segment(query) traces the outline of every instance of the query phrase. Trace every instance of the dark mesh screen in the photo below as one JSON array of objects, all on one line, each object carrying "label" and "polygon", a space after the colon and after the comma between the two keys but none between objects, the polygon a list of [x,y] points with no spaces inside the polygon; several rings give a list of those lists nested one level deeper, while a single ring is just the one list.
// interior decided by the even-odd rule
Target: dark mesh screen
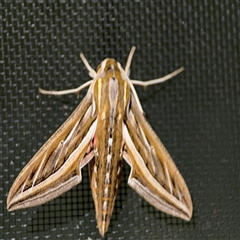
[{"label": "dark mesh screen", "polygon": [[72,95],[58,97],[39,94],[38,88],[61,90],[75,88],[90,79],[78,55],[82,51],[94,69],[105,57],[113,57],[124,65],[131,46],[136,45],[137,49],[132,63],[131,78],[144,80],[153,79],[167,74],[183,66],[185,71],[173,79],[159,85],[148,87],[146,91],[140,87],[136,88],[148,120],[170,153],[187,183],[193,200],[194,208],[193,219],[188,223],[160,212],[146,202],[128,186],[127,181],[130,170],[126,163],[124,173],[108,233],[105,239],[240,239],[240,193],[239,189],[240,157],[240,123],[239,34],[240,6],[239,1],[171,1],[63,1],[59,3],[40,1],[1,2],[1,53],[2,72],[1,85],[0,192],[0,239],[100,239],[95,218],[95,211],[90,189],[87,168],[83,169],[83,182],[58,198],[41,206],[9,213],[6,209],[6,200],[9,189],[20,171],[42,145],[67,118],[87,91],[82,91],[79,99]]}]

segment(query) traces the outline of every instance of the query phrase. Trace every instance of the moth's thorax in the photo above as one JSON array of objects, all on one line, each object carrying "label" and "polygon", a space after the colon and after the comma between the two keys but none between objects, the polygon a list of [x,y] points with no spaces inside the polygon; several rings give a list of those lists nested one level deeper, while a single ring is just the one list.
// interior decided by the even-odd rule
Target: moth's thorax
[{"label": "moth's thorax", "polygon": [[94,101],[96,105],[96,109],[98,113],[102,113],[102,119],[105,119],[107,117],[111,117],[121,119],[124,114],[130,99],[130,88],[126,80],[122,74],[122,68],[120,64],[116,60],[108,58],[103,61],[97,68],[97,75],[100,76],[96,81],[94,87]]}]

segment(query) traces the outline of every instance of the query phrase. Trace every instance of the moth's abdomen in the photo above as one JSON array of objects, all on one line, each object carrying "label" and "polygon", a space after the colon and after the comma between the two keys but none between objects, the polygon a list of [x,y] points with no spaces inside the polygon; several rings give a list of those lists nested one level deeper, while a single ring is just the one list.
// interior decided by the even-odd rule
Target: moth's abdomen
[{"label": "moth's abdomen", "polygon": [[[96,212],[96,217],[100,233],[101,233],[102,237],[107,230],[109,225],[118,189],[123,168],[122,147],[122,132],[117,130],[122,128],[121,122],[117,122],[114,126],[114,128],[109,127],[109,118],[103,121],[99,121],[99,126],[96,131],[95,154],[95,161],[92,161],[90,167],[91,186]],[[98,131],[100,129],[103,131]]]},{"label": "moth's abdomen", "polygon": [[109,168],[109,171],[105,168],[104,164],[99,164],[95,161],[92,174],[91,184],[93,196],[96,212],[96,219],[98,224],[99,230],[102,236],[104,235],[108,228],[114,207],[115,200],[118,190],[122,173],[122,166],[123,162],[121,158],[117,163],[115,167]]}]

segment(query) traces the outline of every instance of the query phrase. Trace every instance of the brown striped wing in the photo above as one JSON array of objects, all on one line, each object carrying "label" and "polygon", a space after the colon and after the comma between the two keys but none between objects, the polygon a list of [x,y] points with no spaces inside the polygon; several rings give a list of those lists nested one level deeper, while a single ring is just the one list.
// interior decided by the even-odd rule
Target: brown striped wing
[{"label": "brown striped wing", "polygon": [[81,173],[81,169],[87,162],[91,160],[93,156],[93,152],[91,148],[91,143],[96,127],[96,118],[93,114],[94,109],[92,103],[91,92],[89,91],[88,93],[68,119],[65,122],[42,147],[35,155],[20,173],[13,184],[7,199],[7,209],[10,211],[22,208],[37,206],[57,197],[82,181]]},{"label": "brown striped wing", "polygon": [[131,96],[131,106],[128,113],[128,117],[123,128],[123,134],[125,145],[125,149],[123,154],[124,158],[131,167],[131,172],[127,183],[141,196],[152,205],[158,209],[166,213],[186,220],[190,220],[192,215],[192,201],[186,184],[184,180],[169,154],[137,106],[134,96]]}]

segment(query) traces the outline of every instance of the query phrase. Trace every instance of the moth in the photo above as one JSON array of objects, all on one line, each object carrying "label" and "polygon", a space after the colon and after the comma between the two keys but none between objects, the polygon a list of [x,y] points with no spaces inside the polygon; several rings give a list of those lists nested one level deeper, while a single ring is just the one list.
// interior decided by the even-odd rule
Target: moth
[{"label": "moth", "polygon": [[145,82],[129,79],[130,66],[135,49],[133,46],[128,57],[125,69],[116,60],[109,58],[105,59],[95,70],[90,66],[83,54],[79,54],[89,73],[91,80],[77,88],[63,91],[48,91],[40,89],[41,94],[61,95],[80,92],[85,87],[89,87],[86,95],[72,114],[44,145],[40,149],[18,175],[9,192],[7,200],[7,207],[9,211],[40,205],[57,197],[70,189],[82,181],[81,169],[88,163],[91,188],[96,212],[96,219],[100,233],[103,237],[108,229],[123,169],[124,159],[131,168],[128,184],[144,199],[159,210],[187,221],[191,219],[193,207],[190,194],[185,182],[169,154],[145,118],[143,110],[133,85],[148,86],[168,80],[182,71],[183,67],[165,77]]}]

